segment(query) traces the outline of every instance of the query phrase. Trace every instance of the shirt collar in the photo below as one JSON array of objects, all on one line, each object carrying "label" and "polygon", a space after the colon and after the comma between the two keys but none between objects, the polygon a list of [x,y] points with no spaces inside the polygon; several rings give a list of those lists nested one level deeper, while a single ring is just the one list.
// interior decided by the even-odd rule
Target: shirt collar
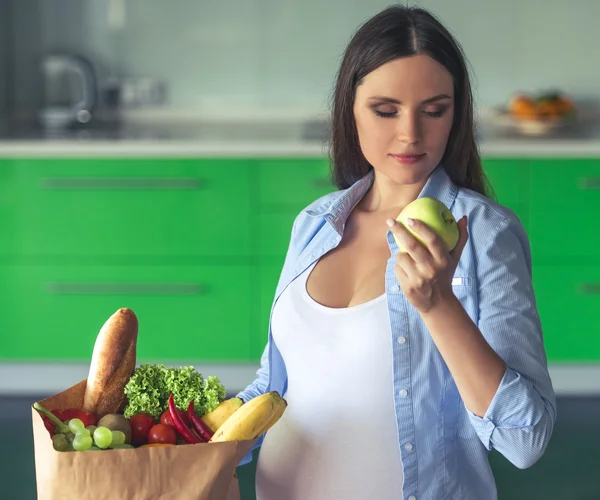
[{"label": "shirt collar", "polygon": [[[307,209],[307,214],[311,216],[322,216],[330,223],[339,235],[343,235],[343,230],[346,222],[351,212],[372,186],[374,179],[374,172],[371,168],[368,173],[348,188],[342,191],[340,195],[333,200],[313,208]],[[424,197],[429,197],[436,198],[450,208],[454,202],[458,192],[458,188],[451,180],[441,163],[432,173],[417,198]]]}]

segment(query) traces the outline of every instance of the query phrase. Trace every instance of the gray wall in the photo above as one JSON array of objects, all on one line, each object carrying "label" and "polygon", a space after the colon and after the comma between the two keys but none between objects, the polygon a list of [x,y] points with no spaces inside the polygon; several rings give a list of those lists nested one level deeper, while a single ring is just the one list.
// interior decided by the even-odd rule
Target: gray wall
[{"label": "gray wall", "polygon": [[8,87],[7,83],[8,77],[8,64],[7,60],[9,55],[10,49],[9,41],[8,24],[9,6],[8,2],[4,0],[0,0],[0,120],[6,115],[8,103],[8,97],[7,93]]},{"label": "gray wall", "polygon": [[[35,59],[42,48],[65,48],[91,56],[98,67],[101,76],[152,76],[168,83],[168,104],[171,108],[236,116],[269,110],[295,111],[320,113],[325,109],[343,48],[358,25],[394,1],[388,0],[228,0],[104,0],[11,0],[14,4],[18,54],[16,61],[17,101],[26,105],[35,94]],[[478,104],[488,106],[502,103],[516,90],[533,91],[556,87],[585,98],[597,96],[600,78],[600,30],[597,25],[600,14],[600,0],[418,0],[409,0],[432,10],[452,30],[464,47],[474,73],[475,94]]]}]

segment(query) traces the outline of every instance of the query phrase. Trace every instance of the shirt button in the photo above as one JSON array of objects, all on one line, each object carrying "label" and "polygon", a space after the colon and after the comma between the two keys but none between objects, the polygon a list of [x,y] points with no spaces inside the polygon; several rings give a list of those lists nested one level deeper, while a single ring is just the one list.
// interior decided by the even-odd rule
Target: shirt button
[{"label": "shirt button", "polygon": [[408,500],[416,500],[416,496],[412,495],[408,497]]},{"label": "shirt button", "polygon": [[413,445],[411,443],[407,443],[405,446],[405,450],[410,451],[414,450],[413,449]]},{"label": "shirt button", "polygon": [[401,389],[399,393],[402,398],[407,397],[408,393],[408,391],[404,389]]},{"label": "shirt button", "polygon": [[394,292],[398,292],[400,289],[399,285],[394,285],[391,287],[391,291]]},{"label": "shirt button", "polygon": [[402,336],[401,335],[398,339],[398,343],[401,344],[405,344],[406,342],[406,337]]}]

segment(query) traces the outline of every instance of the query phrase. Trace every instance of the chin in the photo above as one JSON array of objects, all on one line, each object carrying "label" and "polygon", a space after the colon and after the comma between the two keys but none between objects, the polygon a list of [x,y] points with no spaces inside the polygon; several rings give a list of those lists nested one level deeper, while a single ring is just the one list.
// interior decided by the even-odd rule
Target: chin
[{"label": "chin", "polygon": [[382,174],[395,184],[406,185],[416,184],[425,182],[431,173],[436,168],[437,163],[432,165],[431,162],[423,162],[423,164],[413,165],[402,165],[391,158],[380,167],[375,167],[375,170],[380,174]]}]

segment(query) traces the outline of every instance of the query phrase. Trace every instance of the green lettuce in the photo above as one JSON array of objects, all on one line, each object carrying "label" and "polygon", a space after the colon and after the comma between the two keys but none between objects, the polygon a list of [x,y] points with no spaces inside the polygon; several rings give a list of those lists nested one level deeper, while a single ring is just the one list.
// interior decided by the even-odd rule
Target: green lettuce
[{"label": "green lettuce", "polygon": [[161,364],[145,364],[137,367],[125,388],[125,393],[127,401],[124,413],[126,419],[137,413],[150,413],[157,421],[168,406],[168,400],[171,393],[173,393],[175,405],[180,409],[186,411],[190,401],[194,399],[196,412],[201,416],[213,410],[219,403],[225,399],[226,392],[224,386],[217,377],[210,376],[205,380],[202,375],[191,366],[176,368],[166,368]]}]

